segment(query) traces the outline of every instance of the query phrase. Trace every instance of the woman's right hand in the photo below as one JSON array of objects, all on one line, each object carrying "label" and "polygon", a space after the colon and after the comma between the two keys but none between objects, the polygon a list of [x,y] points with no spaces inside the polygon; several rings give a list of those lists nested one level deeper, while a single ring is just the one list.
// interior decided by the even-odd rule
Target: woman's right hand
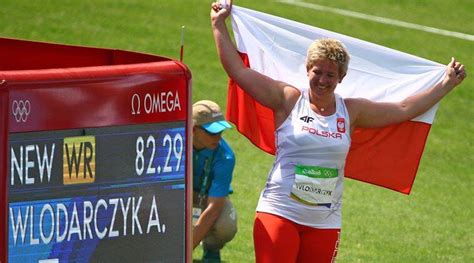
[{"label": "woman's right hand", "polygon": [[232,7],[232,0],[216,0],[218,1],[212,3],[211,6],[211,12],[210,14],[212,23],[215,24],[220,22],[224,22],[226,18],[230,15]]}]

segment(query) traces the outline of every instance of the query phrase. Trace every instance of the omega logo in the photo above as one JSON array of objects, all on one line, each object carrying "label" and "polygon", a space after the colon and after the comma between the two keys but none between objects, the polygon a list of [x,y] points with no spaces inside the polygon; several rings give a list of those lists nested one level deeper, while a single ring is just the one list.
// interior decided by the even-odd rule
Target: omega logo
[{"label": "omega logo", "polygon": [[181,111],[181,103],[179,99],[178,91],[161,91],[162,92],[151,93],[147,93],[142,97],[136,93],[132,95],[131,102],[131,114],[134,115],[147,114],[164,113],[168,112]]},{"label": "omega logo", "polygon": [[28,100],[14,100],[12,104],[12,113],[15,118],[16,122],[26,122],[29,115],[31,111],[30,101]]}]

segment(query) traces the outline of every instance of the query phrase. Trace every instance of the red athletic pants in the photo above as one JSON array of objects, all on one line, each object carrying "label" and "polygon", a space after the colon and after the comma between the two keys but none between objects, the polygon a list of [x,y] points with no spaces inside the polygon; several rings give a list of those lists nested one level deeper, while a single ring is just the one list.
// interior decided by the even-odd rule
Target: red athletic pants
[{"label": "red athletic pants", "polygon": [[303,263],[328,263],[333,262],[336,257],[340,234],[340,229],[319,229],[301,225],[279,216],[261,212],[257,212],[254,224],[253,234],[254,240],[256,263],[290,263],[294,262]]}]

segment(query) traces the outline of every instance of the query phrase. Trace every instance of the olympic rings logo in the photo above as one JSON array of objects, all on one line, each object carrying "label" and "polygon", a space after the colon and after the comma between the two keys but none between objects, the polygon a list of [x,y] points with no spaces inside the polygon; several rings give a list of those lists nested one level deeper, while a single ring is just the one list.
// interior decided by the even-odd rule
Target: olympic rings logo
[{"label": "olympic rings logo", "polygon": [[30,101],[28,100],[22,101],[24,100],[18,100],[20,101],[14,100],[12,104],[12,113],[15,118],[16,122],[26,122],[29,114],[30,114],[31,110]]}]

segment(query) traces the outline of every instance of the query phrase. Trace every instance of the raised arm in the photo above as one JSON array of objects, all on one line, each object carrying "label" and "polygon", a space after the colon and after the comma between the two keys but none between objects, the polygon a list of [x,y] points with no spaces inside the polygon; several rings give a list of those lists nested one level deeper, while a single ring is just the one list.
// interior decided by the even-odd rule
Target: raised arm
[{"label": "raised arm", "polygon": [[230,37],[225,21],[230,14],[232,6],[232,1],[228,0],[229,4],[227,7],[222,7],[218,2],[212,3],[211,16],[212,29],[219,58],[227,74],[242,88],[260,103],[272,109],[277,113],[289,113],[299,96],[299,91],[295,88],[283,82],[272,79],[246,67],[243,63]]},{"label": "raised arm", "polygon": [[379,127],[402,122],[416,117],[422,114],[432,107],[438,102],[454,88],[462,82],[467,75],[463,65],[452,58],[451,62],[446,67],[446,77],[439,83],[433,87],[422,92],[409,97],[398,103],[378,103],[363,99],[345,99],[351,117],[352,127],[361,127],[366,128]]}]

